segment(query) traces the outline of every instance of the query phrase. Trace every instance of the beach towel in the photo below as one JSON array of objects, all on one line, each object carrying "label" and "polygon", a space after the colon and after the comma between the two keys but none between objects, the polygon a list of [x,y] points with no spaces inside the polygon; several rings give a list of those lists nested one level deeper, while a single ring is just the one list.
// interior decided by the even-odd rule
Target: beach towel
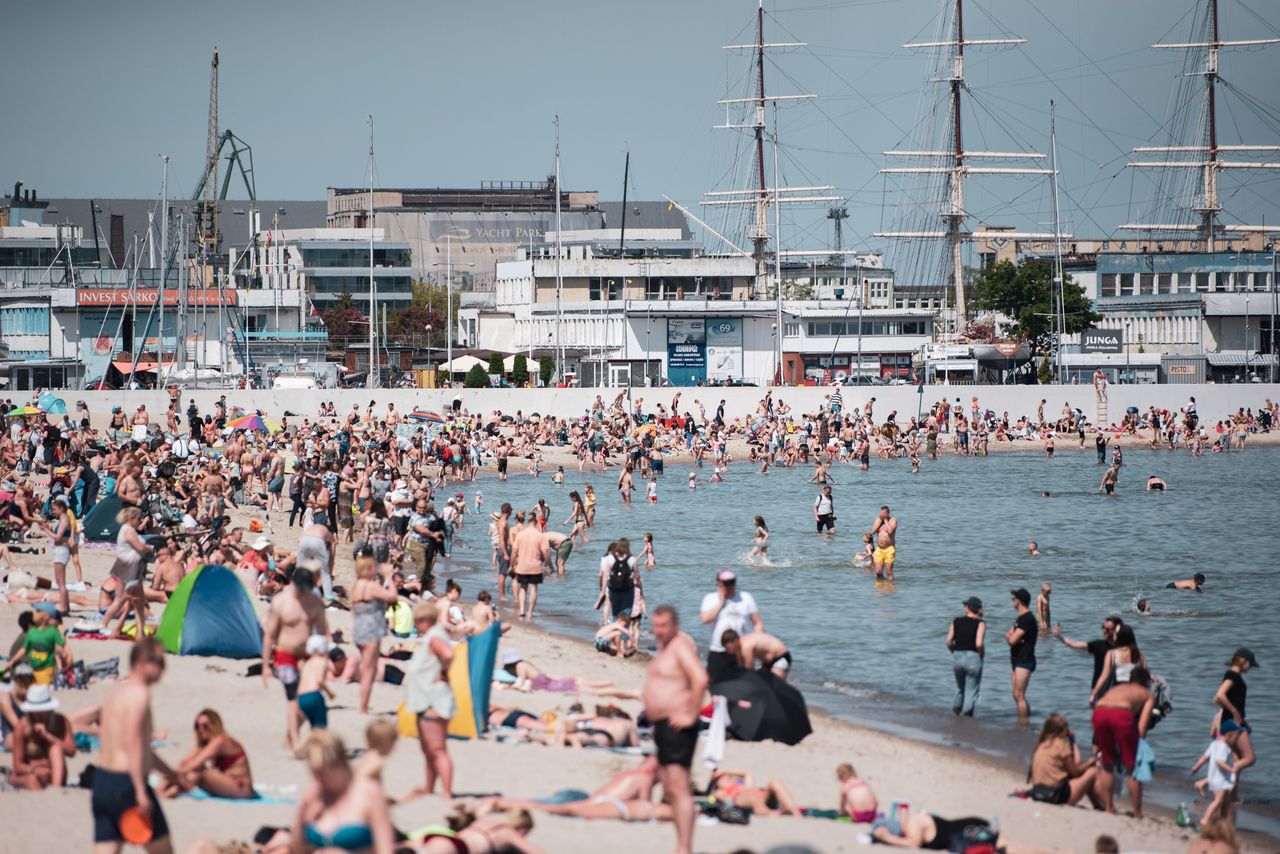
[{"label": "beach towel", "polygon": [[212,795],[198,788],[184,794],[183,796],[196,800],[203,800],[237,804],[297,804],[297,798],[270,794],[263,791],[266,787],[255,787],[255,798],[228,798]]},{"label": "beach towel", "polygon": [[1133,773],[1134,780],[1140,783],[1147,784],[1152,781],[1156,761],[1156,757],[1146,738],[1139,739],[1136,755],[1135,766]]},{"label": "beach towel", "polygon": [[710,725],[704,745],[703,762],[708,769],[718,768],[723,763],[728,722],[728,711],[727,700],[722,696],[713,696],[713,711]]}]

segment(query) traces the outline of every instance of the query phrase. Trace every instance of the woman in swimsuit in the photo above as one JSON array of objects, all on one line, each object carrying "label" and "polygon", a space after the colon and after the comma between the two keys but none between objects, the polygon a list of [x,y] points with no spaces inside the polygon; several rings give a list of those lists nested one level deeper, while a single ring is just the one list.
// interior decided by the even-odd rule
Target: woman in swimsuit
[{"label": "woman in swimsuit", "polygon": [[384,790],[375,778],[365,775],[354,775],[348,763],[343,742],[328,730],[310,732],[300,751],[316,784],[300,801],[291,832],[294,852],[332,851],[365,852],[372,854],[391,854],[394,846],[394,833]]},{"label": "woman in swimsuit", "polygon": [[774,816],[787,814],[798,816],[803,814],[786,787],[778,779],[772,779],[763,787],[755,786],[751,774],[744,772],[717,770],[712,772],[710,779],[710,794],[718,800],[727,801],[740,808],[750,810],[753,814]]},{"label": "woman in swimsuit", "polygon": [[1099,698],[1115,683],[1128,682],[1134,668],[1138,666],[1146,666],[1146,661],[1137,644],[1135,635],[1130,627],[1122,626],[1117,632],[1113,648],[1104,661],[1104,665],[1090,698],[1090,706],[1094,705]]},{"label": "woman in swimsuit", "polygon": [[[249,763],[243,745],[225,732],[221,717],[213,709],[203,709],[196,717],[194,724],[196,744],[174,768],[181,781],[181,790],[188,791],[197,787],[214,796],[231,799],[250,799],[258,797],[254,789]],[[162,794],[171,798],[178,793],[178,787],[170,786]]]},{"label": "woman in swimsuit", "polygon": [[836,773],[841,785],[839,800],[839,813],[843,816],[847,816],[857,823],[873,822],[877,816],[878,803],[874,792],[866,781],[858,777],[855,769],[850,763],[844,763],[838,767]]},{"label": "woman in swimsuit", "polygon": [[964,843],[975,844],[980,841],[977,837],[988,835],[992,844],[997,851],[1007,849],[997,833],[986,819],[973,817],[949,820],[929,813],[912,813],[909,818],[899,826],[897,822],[883,820],[876,822],[872,832],[873,840],[893,846],[945,851],[964,850]]},{"label": "woman in swimsuit", "polygon": [[754,564],[758,556],[761,563],[768,563],[768,544],[769,534],[766,523],[762,516],[757,515],[754,519],[756,533],[748,560]]},{"label": "woman in swimsuit", "polygon": [[460,807],[447,819],[449,827],[431,828],[418,840],[414,849],[422,854],[496,854],[500,852],[515,852],[519,854],[540,854],[541,849],[531,844],[527,838],[534,825],[528,810],[516,809],[502,816],[492,815],[478,815],[466,807]]}]

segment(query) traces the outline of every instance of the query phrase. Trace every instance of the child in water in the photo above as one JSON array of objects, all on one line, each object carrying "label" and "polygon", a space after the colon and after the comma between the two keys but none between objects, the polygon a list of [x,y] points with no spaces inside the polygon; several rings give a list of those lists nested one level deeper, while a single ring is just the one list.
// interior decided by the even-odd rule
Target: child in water
[{"label": "child in water", "polygon": [[863,545],[863,550],[854,556],[853,561],[855,565],[867,566],[872,563],[874,551],[873,540],[871,533],[865,533],[862,535]]},{"label": "child in water", "polygon": [[697,476],[696,472],[690,472],[688,479],[688,487],[691,492],[696,490],[696,484]]},{"label": "child in water", "polygon": [[768,558],[767,554],[769,533],[765,522],[762,516],[758,515],[754,517],[754,523],[756,527],[756,534],[753,542],[753,546],[749,555],[749,560],[754,563],[758,556],[761,563],[768,563]]},{"label": "child in water", "polygon": [[553,476],[553,483],[556,485],[563,485],[565,477],[563,466],[558,466],[557,470]]},{"label": "child in water", "polygon": [[723,482],[722,471],[721,467],[718,465],[714,467],[713,474],[710,480],[712,483],[716,483]]},{"label": "child in water", "polygon": [[651,474],[647,487],[647,497],[648,503],[652,505],[656,504],[658,499],[657,494],[657,482],[655,474]]},{"label": "child in water", "polygon": [[644,545],[642,553],[645,563],[646,568],[653,568],[656,563],[656,558],[654,550],[652,533],[645,532],[643,539]]}]

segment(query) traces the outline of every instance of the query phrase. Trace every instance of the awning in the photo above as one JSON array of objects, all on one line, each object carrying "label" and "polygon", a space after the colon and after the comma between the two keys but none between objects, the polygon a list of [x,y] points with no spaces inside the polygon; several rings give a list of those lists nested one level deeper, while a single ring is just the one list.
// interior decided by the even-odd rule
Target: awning
[{"label": "awning", "polygon": [[[157,361],[141,360],[136,364],[136,372],[149,372],[157,370],[160,365]],[[127,375],[135,370],[132,362],[127,360],[120,360],[112,363],[115,368],[121,373]],[[175,363],[163,363],[163,365],[170,366]]]},{"label": "awning", "polygon": [[1206,357],[1209,364],[1216,367],[1270,366],[1276,364],[1276,356],[1272,354],[1251,354],[1231,352],[1223,353],[1207,353]]}]

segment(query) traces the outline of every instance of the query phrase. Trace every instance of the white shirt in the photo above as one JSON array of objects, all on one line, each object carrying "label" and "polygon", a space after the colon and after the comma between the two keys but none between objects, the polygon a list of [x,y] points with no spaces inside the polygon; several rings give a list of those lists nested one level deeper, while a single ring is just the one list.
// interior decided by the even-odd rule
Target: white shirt
[{"label": "white shirt", "polygon": [[[713,652],[723,652],[724,648],[720,638],[726,630],[732,629],[741,636],[751,633],[753,629],[751,616],[759,613],[756,602],[751,594],[741,591],[736,591],[733,595],[727,598],[719,612],[713,627],[709,649]],[[719,597],[718,592],[705,595],[699,611],[704,612],[716,607]]]},{"label": "white shirt", "polygon": [[1232,765],[1232,751],[1223,739],[1218,738],[1213,740],[1204,755],[1208,758],[1206,779],[1210,790],[1215,792],[1228,791],[1235,787],[1236,780],[1235,773],[1227,774],[1217,765],[1218,760]]},{"label": "white shirt", "polygon": [[390,493],[389,497],[394,507],[393,512],[393,516],[409,516],[413,511],[413,502],[414,498],[412,493],[407,488],[403,489],[396,489]]}]

